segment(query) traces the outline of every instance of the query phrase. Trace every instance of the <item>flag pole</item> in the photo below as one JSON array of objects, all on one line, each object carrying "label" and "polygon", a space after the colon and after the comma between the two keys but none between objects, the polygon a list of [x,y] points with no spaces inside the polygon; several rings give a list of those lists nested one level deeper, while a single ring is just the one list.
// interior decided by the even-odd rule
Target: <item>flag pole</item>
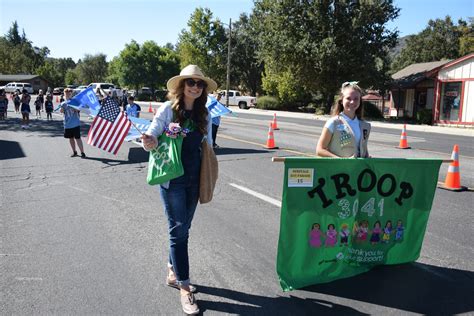
[{"label": "flag pole", "polygon": [[127,116],[127,118],[130,122],[135,129],[136,129],[143,137],[144,133],[142,133],[140,129],[137,128],[133,122],[129,119],[128,118]]}]

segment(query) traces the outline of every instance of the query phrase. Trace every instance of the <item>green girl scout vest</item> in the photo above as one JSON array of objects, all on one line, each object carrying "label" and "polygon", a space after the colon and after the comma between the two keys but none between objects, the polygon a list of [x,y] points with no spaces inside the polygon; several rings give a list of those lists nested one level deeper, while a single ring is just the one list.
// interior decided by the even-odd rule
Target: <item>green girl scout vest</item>
[{"label": "green girl scout vest", "polygon": [[[354,134],[350,126],[342,116],[339,116],[335,122],[335,126],[333,134],[330,142],[328,148],[329,151],[335,154],[340,157],[348,157],[355,156],[357,152]],[[361,137],[358,157],[367,158],[368,154],[367,145],[371,127],[371,125],[363,120],[359,120],[359,127],[361,131]],[[345,128],[343,130],[339,130],[336,126],[344,123]]]}]

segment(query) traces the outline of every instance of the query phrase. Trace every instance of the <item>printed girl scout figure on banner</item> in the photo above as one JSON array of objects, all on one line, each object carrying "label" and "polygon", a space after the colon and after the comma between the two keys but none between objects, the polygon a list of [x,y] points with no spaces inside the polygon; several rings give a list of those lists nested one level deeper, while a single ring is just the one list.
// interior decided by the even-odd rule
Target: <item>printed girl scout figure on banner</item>
[{"label": "printed girl scout figure on banner", "polygon": [[339,98],[333,107],[331,112],[334,116],[326,122],[316,148],[316,154],[321,157],[360,157],[365,158],[369,157],[367,146],[371,125],[363,120],[362,89],[356,84],[359,82],[346,82],[342,84]]}]

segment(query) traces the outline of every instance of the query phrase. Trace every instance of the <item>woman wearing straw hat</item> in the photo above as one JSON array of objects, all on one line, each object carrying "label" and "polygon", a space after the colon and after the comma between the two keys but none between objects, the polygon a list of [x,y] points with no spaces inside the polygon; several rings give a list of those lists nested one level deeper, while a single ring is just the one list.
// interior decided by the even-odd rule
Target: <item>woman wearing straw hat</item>
[{"label": "woman wearing straw hat", "polygon": [[157,147],[158,143],[157,139],[171,123],[179,123],[182,128],[186,124],[191,127],[183,141],[181,156],[184,169],[184,175],[161,185],[159,189],[168,221],[170,248],[168,267],[167,285],[180,289],[182,309],[187,314],[198,314],[199,310],[193,294],[195,287],[190,285],[188,251],[188,241],[189,231],[199,196],[199,181],[201,158],[200,154],[201,144],[205,135],[207,143],[212,147],[212,124],[211,117],[206,108],[207,96],[210,91],[214,91],[217,87],[216,81],[206,77],[197,65],[188,65],[176,76],[170,79],[167,83],[169,101],[158,109],[148,130],[142,137],[144,149],[148,151]]}]

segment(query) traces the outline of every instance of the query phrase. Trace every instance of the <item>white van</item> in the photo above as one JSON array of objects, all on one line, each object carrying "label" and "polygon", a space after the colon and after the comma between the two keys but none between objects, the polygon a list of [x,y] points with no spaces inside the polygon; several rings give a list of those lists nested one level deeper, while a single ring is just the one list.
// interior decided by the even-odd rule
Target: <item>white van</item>
[{"label": "white van", "polygon": [[99,88],[100,88],[106,92],[107,94],[112,91],[116,91],[117,95],[119,98],[122,97],[122,93],[123,94],[121,89],[116,89],[113,83],[92,83],[87,86],[90,87],[93,89],[94,93],[98,87]]},{"label": "white van", "polygon": [[12,93],[19,89],[20,93],[24,90],[22,89],[26,89],[29,94],[33,94],[33,88],[31,84],[27,83],[23,83],[11,82],[13,83],[8,83],[8,84],[2,87],[0,87],[0,89],[4,89],[6,93]]}]

